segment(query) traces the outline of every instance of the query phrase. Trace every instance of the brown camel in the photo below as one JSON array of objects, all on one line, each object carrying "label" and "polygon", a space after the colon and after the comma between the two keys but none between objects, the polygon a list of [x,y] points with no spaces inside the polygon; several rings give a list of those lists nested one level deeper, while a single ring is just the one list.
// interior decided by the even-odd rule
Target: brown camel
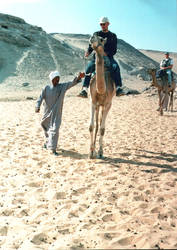
[{"label": "brown camel", "polygon": [[[90,83],[91,105],[91,119],[89,129],[91,138],[90,147],[90,155],[89,153],[90,158],[94,158],[96,155],[95,150],[96,138],[98,130],[98,123],[100,123],[100,131],[99,146],[98,157],[101,158],[103,157],[103,137],[105,133],[105,123],[107,115],[111,107],[112,103],[112,99],[115,94],[116,91],[114,82],[111,77],[108,68],[104,66],[104,43],[107,41],[101,37],[93,35],[90,39],[90,43],[96,54],[96,75],[92,78]],[[96,121],[95,136],[94,133],[94,121],[95,111],[96,113]],[[99,122],[99,111],[101,107],[101,111],[100,120]]]},{"label": "brown camel", "polygon": [[[176,82],[175,84],[174,80],[173,80],[170,87],[168,85],[168,80],[166,76],[165,76],[161,79],[160,80],[156,78],[156,69],[149,69],[148,72],[152,77],[152,86],[155,86],[158,90],[159,102],[159,106],[158,110],[159,110],[161,115],[163,115],[163,109],[165,100],[168,100],[168,94],[170,98],[169,109],[169,110],[173,111],[173,96],[176,86]],[[168,108],[167,106],[166,108]]]}]

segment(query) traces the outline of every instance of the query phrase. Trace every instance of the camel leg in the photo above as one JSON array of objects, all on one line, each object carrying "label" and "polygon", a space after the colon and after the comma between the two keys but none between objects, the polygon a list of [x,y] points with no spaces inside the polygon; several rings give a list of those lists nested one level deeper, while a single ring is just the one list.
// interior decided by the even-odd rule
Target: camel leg
[{"label": "camel leg", "polygon": [[94,139],[93,135],[94,129],[94,118],[96,107],[96,105],[92,103],[91,108],[91,119],[89,128],[90,134],[90,152],[89,157],[90,159],[94,158],[95,150]]},{"label": "camel leg", "polygon": [[167,112],[168,108],[169,98],[169,94],[167,94],[164,100],[163,106],[163,110],[164,108]]},{"label": "camel leg", "polygon": [[171,110],[172,113],[173,111],[173,91],[170,92],[170,97],[169,110]]},{"label": "camel leg", "polygon": [[163,115],[163,105],[165,97],[165,95],[163,95],[161,99],[160,110],[160,115]]},{"label": "camel leg", "polygon": [[171,100],[172,96],[172,92],[169,93],[170,97],[168,98],[170,98],[169,105],[168,107],[170,107],[167,109],[173,111],[170,109],[172,105],[172,98]]},{"label": "camel leg", "polygon": [[163,115],[163,109],[165,100],[168,98],[168,92],[166,88],[165,93],[165,95],[164,93],[161,101],[161,103],[160,114]]},{"label": "camel leg", "polygon": [[171,112],[173,112],[173,102],[174,98],[173,97],[174,91],[172,91],[171,94]]},{"label": "camel leg", "polygon": [[160,90],[158,88],[158,93],[159,101],[159,105],[157,109],[158,112],[160,109],[161,98],[161,94],[162,95]]},{"label": "camel leg", "polygon": [[162,104],[163,96],[163,92],[162,91],[157,93],[159,93],[159,110],[161,115],[163,115],[163,102]]},{"label": "camel leg", "polygon": [[94,143],[94,149],[96,144],[96,140],[98,129],[98,122],[99,112],[99,108],[101,107],[97,106],[96,109],[96,126],[95,130]]},{"label": "camel leg", "polygon": [[98,157],[101,158],[103,157],[103,139],[105,131],[105,124],[107,115],[111,107],[111,103],[106,107],[104,107],[106,108],[102,110],[102,116],[100,126],[100,131],[99,146]]}]

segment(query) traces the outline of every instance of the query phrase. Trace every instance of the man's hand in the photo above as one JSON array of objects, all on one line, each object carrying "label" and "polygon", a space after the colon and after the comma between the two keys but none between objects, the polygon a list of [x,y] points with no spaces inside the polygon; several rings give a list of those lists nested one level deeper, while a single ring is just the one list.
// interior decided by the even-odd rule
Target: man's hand
[{"label": "man's hand", "polygon": [[165,70],[167,68],[165,67],[160,67],[160,69]]},{"label": "man's hand", "polygon": [[85,73],[83,72],[79,72],[79,76],[80,78],[84,78],[85,77]]},{"label": "man's hand", "polygon": [[87,52],[86,51],[84,56],[85,56],[86,59],[90,54]]},{"label": "man's hand", "polygon": [[79,72],[77,79],[77,81],[79,81],[83,78],[85,77],[85,73],[83,72]]},{"label": "man's hand", "polygon": [[41,108],[35,107],[35,112],[38,113],[39,113],[40,109]]}]

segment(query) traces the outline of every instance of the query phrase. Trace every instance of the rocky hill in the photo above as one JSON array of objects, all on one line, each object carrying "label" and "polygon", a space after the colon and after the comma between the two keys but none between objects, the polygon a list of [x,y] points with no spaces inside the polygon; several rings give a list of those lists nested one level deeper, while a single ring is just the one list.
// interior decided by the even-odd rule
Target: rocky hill
[{"label": "rocky hill", "polygon": [[[4,14],[0,14],[0,46],[1,50],[0,57],[0,88],[13,89],[19,89],[28,85],[31,89],[38,87],[43,84],[46,84],[46,80],[50,71],[57,69],[61,72],[64,80],[71,79],[75,73],[85,69],[85,63],[83,57],[85,48],[87,48],[90,35],[74,34],[64,34],[60,33],[48,34],[40,27],[34,26],[27,23],[21,18]],[[123,40],[119,39],[118,42],[118,50],[115,57],[119,62],[121,68],[121,72],[124,78],[129,77],[133,75],[145,80],[149,79],[147,72],[147,68],[152,67],[157,67],[158,63],[139,51]]]},{"label": "rocky hill", "polygon": [[2,86],[17,88],[21,87],[25,83],[29,83],[33,87],[42,83],[47,78],[50,71],[57,69],[65,76],[71,75],[78,71],[78,69],[83,68],[83,63],[81,59],[80,49],[74,50],[64,42],[60,42],[45,32],[42,28],[28,24],[22,19],[17,17],[1,14],[0,15],[0,46],[1,50],[0,57],[0,85]]}]

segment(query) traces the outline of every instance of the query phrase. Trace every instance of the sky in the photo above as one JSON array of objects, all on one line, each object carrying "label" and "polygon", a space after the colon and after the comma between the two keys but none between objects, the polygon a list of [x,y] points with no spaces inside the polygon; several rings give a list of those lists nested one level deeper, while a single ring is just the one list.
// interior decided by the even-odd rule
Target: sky
[{"label": "sky", "polygon": [[121,39],[138,49],[156,50],[161,51],[177,52],[177,0],[95,0],[0,0],[0,13],[7,14],[23,18],[27,23],[41,27],[48,33],[63,33],[90,34],[100,30],[99,21],[100,17],[105,16],[109,18],[110,23],[109,30],[115,33],[119,39]]}]

